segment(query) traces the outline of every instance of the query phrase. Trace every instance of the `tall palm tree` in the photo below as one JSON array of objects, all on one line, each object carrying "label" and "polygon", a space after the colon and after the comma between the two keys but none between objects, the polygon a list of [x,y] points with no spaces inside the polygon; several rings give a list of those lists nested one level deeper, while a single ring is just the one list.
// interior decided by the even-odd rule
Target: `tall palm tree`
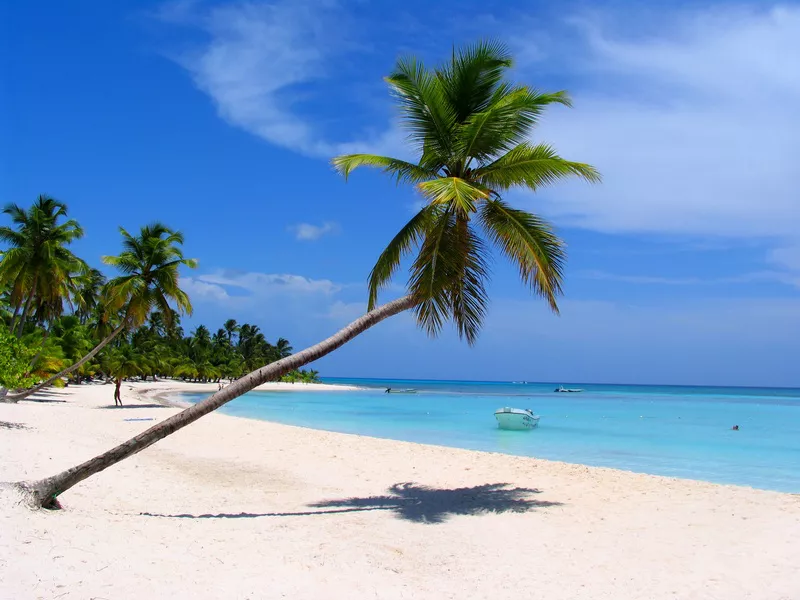
[{"label": "tall palm tree", "polygon": [[236,320],[234,319],[227,319],[224,324],[223,327],[227,335],[229,345],[232,346],[233,344],[233,336],[238,333],[240,329]]},{"label": "tall palm tree", "polygon": [[179,287],[179,269],[181,265],[193,268],[197,265],[196,260],[184,258],[181,247],[184,242],[183,235],[158,222],[141,228],[139,235],[135,236],[120,228],[123,239],[123,252],[117,256],[103,256],[103,262],[119,269],[124,274],[108,282],[105,292],[105,310],[111,314],[121,313],[121,319],[116,328],[88,353],[69,367],[30,389],[17,394],[7,394],[6,401],[18,401],[50,385],[58,379],[81,367],[124,330],[142,325],[152,310],[159,309],[169,327],[174,312],[169,302],[174,302],[180,312],[191,314],[192,308],[188,295]]},{"label": "tall palm tree", "polygon": [[77,283],[77,292],[75,296],[75,301],[76,307],[75,314],[79,319],[81,324],[86,324],[89,319],[95,310],[99,308],[101,297],[106,281],[106,277],[97,269],[92,268],[80,278]]},{"label": "tall palm tree", "polygon": [[[338,157],[332,162],[345,176],[360,165],[377,166],[402,181],[414,183],[427,200],[426,206],[399,232],[379,258],[369,280],[369,312],[324,341],[302,351],[251,372],[210,397],[169,418],[124,443],[80,465],[43,480],[18,484],[33,505],[57,506],[57,496],[84,479],[144,449],[266,381],[274,380],[331,352],[374,325],[405,310],[413,309],[422,328],[435,335],[446,320],[453,320],[460,334],[473,343],[485,313],[486,252],[490,243],[495,245],[519,267],[521,279],[557,309],[556,299],[561,290],[563,246],[544,219],[507,205],[501,194],[513,186],[535,190],[558,179],[576,175],[592,182],[600,178],[591,166],[561,159],[550,146],[530,143],[530,134],[544,108],[551,103],[569,104],[566,93],[544,94],[503,79],[512,62],[506,50],[498,44],[482,43],[453,54],[452,59],[438,69],[428,70],[416,59],[401,60],[387,81],[398,102],[412,141],[420,156],[417,163],[370,155],[358,154]],[[402,257],[415,248],[420,248],[412,264],[407,295],[376,307],[378,291],[395,273]]]},{"label": "tall palm tree", "polygon": [[278,353],[280,358],[285,358],[291,355],[293,351],[293,349],[289,341],[284,338],[279,338],[276,343],[275,347]]},{"label": "tall palm tree", "polygon": [[10,246],[2,252],[0,263],[0,286],[8,286],[11,291],[10,297],[14,308],[12,329],[16,328],[17,338],[21,337],[31,311],[39,307],[40,316],[62,311],[64,299],[74,292],[73,277],[89,271],[86,263],[73,254],[68,245],[83,236],[83,228],[73,219],[67,219],[67,205],[45,195],[40,195],[28,211],[15,204],[9,204],[2,211],[10,217],[14,227],[0,226],[0,241]]}]

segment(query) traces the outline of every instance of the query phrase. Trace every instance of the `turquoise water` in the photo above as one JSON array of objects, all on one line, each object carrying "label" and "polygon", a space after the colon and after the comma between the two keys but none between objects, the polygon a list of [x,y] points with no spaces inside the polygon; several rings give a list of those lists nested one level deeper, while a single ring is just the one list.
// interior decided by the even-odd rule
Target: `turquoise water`
[{"label": "turquoise water", "polygon": [[[271,393],[254,391],[220,409],[228,414],[339,432],[557,460],[662,475],[744,485],[788,492],[800,493],[800,393],[799,389],[600,385],[561,382],[556,384],[440,381],[396,381],[327,378],[326,383],[352,384],[372,388],[364,391]],[[542,417],[538,429],[531,432],[500,431],[492,413],[501,406],[530,408]],[[384,394],[385,387],[418,389],[417,395]],[[586,390],[578,394],[557,394],[552,391],[561,384]],[[195,401],[205,396],[193,394],[187,398]],[[730,430],[735,423],[741,430]]]}]

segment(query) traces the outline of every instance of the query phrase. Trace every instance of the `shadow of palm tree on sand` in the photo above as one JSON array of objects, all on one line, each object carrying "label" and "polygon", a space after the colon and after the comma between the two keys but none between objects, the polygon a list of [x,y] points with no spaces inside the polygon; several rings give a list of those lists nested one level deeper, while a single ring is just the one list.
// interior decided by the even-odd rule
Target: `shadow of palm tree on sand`
[{"label": "shadow of palm tree on sand", "polygon": [[527,512],[541,507],[560,506],[560,502],[535,500],[531,496],[542,492],[533,488],[508,488],[509,484],[499,483],[452,489],[436,488],[409,483],[399,483],[390,487],[387,495],[321,501],[307,506],[313,510],[294,512],[253,513],[185,514],[166,515],[147,513],[140,513],[146,516],[181,518],[246,518],[308,516],[380,510],[392,511],[397,518],[418,523],[435,524],[442,523],[455,514],[471,516],[488,513]]}]

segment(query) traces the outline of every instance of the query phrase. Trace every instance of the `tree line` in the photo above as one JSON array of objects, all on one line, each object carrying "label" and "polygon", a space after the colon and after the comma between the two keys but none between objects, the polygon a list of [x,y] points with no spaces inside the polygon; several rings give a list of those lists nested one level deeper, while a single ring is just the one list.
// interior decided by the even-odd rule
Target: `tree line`
[{"label": "tree line", "polygon": [[[195,268],[196,261],[184,257],[181,250],[184,240],[182,234],[159,223],[144,226],[135,236],[121,228],[123,251],[118,255],[102,257],[104,263],[117,269],[120,275],[110,279],[72,252],[70,245],[84,234],[76,220],[69,219],[65,203],[42,195],[27,210],[13,203],[2,210],[12,223],[0,227],[0,241],[7,247],[0,251],[0,380],[5,398],[18,400],[48,384],[80,383],[97,377],[116,382],[115,399],[122,381],[133,377],[146,378],[171,377],[194,381],[233,380],[256,368],[290,356],[293,347],[284,337],[271,344],[257,326],[229,319],[212,335],[204,324],[185,336],[180,316],[192,313],[191,300],[179,286],[178,267]],[[286,380],[317,382],[315,370],[286,374]]]}]

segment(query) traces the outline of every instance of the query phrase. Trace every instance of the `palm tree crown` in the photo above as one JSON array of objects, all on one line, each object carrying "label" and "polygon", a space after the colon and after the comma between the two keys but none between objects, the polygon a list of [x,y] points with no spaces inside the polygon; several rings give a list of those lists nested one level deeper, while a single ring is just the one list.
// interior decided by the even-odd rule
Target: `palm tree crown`
[{"label": "palm tree crown", "polygon": [[129,326],[136,327],[144,323],[151,311],[157,308],[167,326],[171,325],[174,313],[169,301],[173,301],[180,313],[192,314],[192,306],[188,296],[179,286],[179,265],[196,268],[197,260],[185,258],[181,249],[184,239],[182,233],[172,230],[159,222],[141,228],[140,234],[135,237],[120,227],[123,238],[123,252],[117,256],[103,256],[103,262],[120,270],[125,274],[111,280],[107,285],[108,307],[111,312],[122,310]]},{"label": "palm tree crown", "polygon": [[65,204],[42,194],[27,211],[14,203],[7,206],[2,211],[11,217],[14,227],[0,226],[0,242],[7,244],[8,248],[0,253],[0,286],[7,286],[10,291],[10,300],[18,311],[24,301],[25,307],[20,325],[20,334],[29,310],[34,309],[40,322],[61,314],[64,301],[69,302],[77,290],[74,277],[88,273],[88,266],[68,248],[71,243],[83,236],[83,230],[74,219],[66,219],[67,209]]},{"label": "palm tree crown", "polygon": [[489,245],[495,247],[518,266],[523,282],[545,299],[556,313],[565,257],[564,246],[545,219],[510,206],[501,197],[510,188],[521,187],[534,191],[559,179],[577,176],[594,183],[600,176],[591,165],[563,160],[548,144],[530,142],[531,132],[547,104],[571,104],[565,92],[545,93],[506,81],[505,76],[513,61],[505,46],[485,41],[452,54],[451,60],[431,71],[415,58],[401,59],[386,80],[400,106],[402,121],[419,156],[417,163],[364,153],[334,157],[333,166],[346,177],[359,166],[378,167],[401,182],[414,184],[426,201],[425,206],[399,231],[380,256],[369,277],[369,309],[375,308],[379,291],[392,279],[404,257],[417,249],[408,284],[418,322],[433,336],[452,318],[460,335],[473,344],[486,314]]}]

